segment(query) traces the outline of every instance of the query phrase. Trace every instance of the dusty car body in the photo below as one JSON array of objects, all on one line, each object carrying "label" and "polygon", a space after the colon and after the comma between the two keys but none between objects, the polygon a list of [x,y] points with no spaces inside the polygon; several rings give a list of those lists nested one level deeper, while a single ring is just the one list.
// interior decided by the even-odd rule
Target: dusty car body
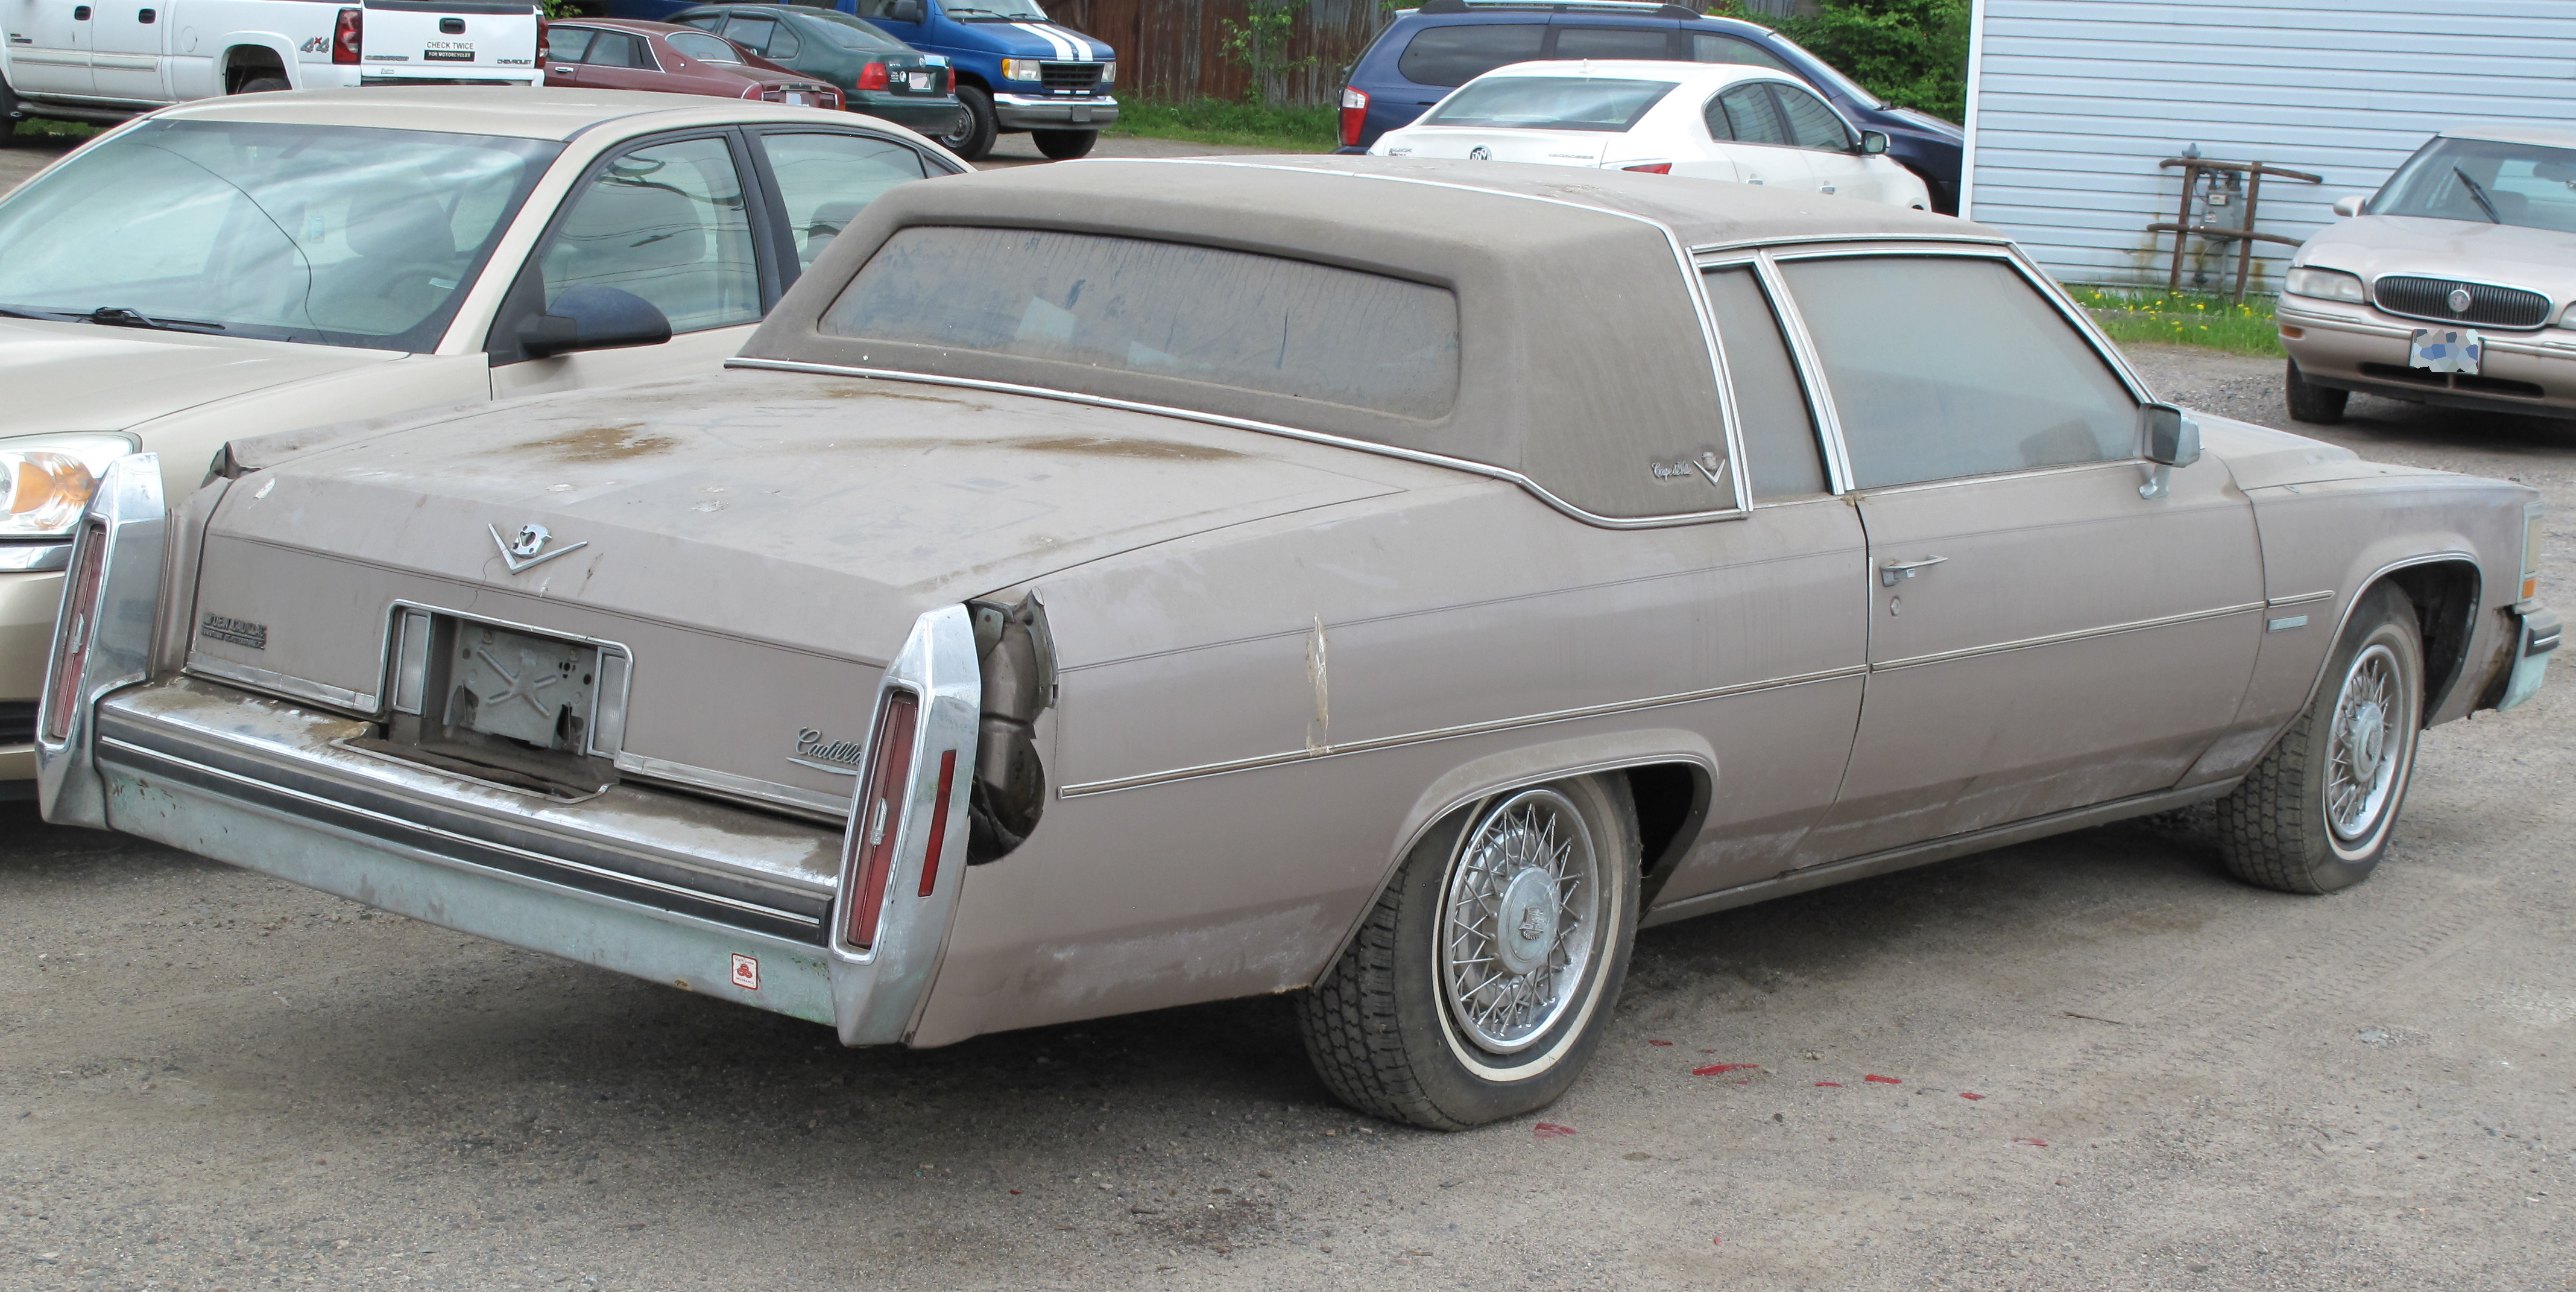
[{"label": "dusty car body", "polygon": [[2536,504],[2522,486],[2365,462],[2332,445],[2156,406],[2110,346],[2001,236],[1942,217],[1705,181],[1366,158],[1080,163],[892,191],[826,252],[720,377],[537,398],[381,430],[248,440],[164,521],[146,457],[112,471],[82,543],[40,734],[48,818],[132,832],[460,929],[833,1026],[845,1044],[942,1045],[984,1032],[1299,988],[1318,1070],[1354,1105],[1428,1125],[1467,1126],[1553,1099],[1597,1044],[1635,928],[2108,820],[2219,799],[2239,874],[2313,892],[2367,875],[2397,814],[2418,728],[2526,697],[2557,638],[2525,579]]},{"label": "dusty car body", "polygon": [[2576,419],[2576,130],[2489,127],[2446,133],[2427,142],[2376,194],[2338,201],[2339,221],[2309,238],[2295,254],[2276,313],[2289,363],[2285,379],[2293,417],[2319,423],[2340,421],[2349,392],[2359,391],[2438,406]]},{"label": "dusty car body", "polygon": [[[22,797],[33,787],[32,719],[80,500],[114,457],[141,449],[161,456],[171,497],[194,487],[215,450],[242,435],[714,369],[748,338],[761,313],[854,212],[894,182],[966,169],[925,137],[842,113],[764,103],[600,90],[525,90],[503,100],[474,87],[408,87],[242,95],[173,108],[103,135],[0,200],[0,207],[0,546],[0,797]],[[615,318],[569,318],[568,296],[642,302],[623,335],[577,330]]]}]

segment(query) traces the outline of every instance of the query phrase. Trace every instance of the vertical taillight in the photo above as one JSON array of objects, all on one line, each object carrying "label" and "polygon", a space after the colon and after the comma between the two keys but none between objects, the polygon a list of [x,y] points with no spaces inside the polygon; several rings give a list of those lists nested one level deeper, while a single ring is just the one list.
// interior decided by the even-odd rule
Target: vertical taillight
[{"label": "vertical taillight", "polygon": [[2525,601],[2536,600],[2538,589],[2538,576],[2545,532],[2543,504],[2535,502],[2525,505],[2525,527],[2519,586],[2519,599]]},{"label": "vertical taillight", "polygon": [[957,759],[957,750],[946,750],[941,753],[932,820],[930,824],[918,894],[922,898],[930,897],[935,889],[944,848],[946,827]]},{"label": "vertical taillight", "polygon": [[1341,95],[1339,123],[1341,145],[1347,147],[1358,147],[1364,130],[1369,102],[1369,95],[1355,88],[1346,86]]},{"label": "vertical taillight", "polygon": [[352,65],[361,63],[362,29],[363,10],[359,8],[344,8],[339,10],[332,40],[332,63]]},{"label": "vertical taillight", "polygon": [[847,845],[854,860],[847,868],[852,888],[845,903],[847,943],[862,950],[873,947],[898,842],[908,792],[919,701],[911,692],[889,691],[880,709],[877,726],[870,739],[868,762]]},{"label": "vertical taillight", "polygon": [[886,90],[889,85],[889,74],[887,65],[880,62],[870,62],[862,68],[856,80],[856,88],[860,90]]},{"label": "vertical taillight", "polygon": [[63,649],[53,663],[55,671],[51,693],[46,697],[44,735],[48,741],[60,742],[70,735],[86,663],[94,637],[107,544],[104,523],[91,520],[77,548],[78,560],[71,573],[62,612]]}]

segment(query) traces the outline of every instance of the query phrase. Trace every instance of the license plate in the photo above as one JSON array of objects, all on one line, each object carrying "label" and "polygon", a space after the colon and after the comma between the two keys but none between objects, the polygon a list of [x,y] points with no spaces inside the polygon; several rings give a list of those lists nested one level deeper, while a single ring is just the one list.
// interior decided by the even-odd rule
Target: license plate
[{"label": "license plate", "polygon": [[2473,330],[2438,329],[2424,328],[2414,330],[2410,341],[2409,366],[2434,372],[2479,374],[2483,348],[2482,338]]},{"label": "license plate", "polygon": [[909,73],[907,77],[907,84],[909,89],[914,92],[926,92],[930,90],[932,85],[932,76],[927,73]]},{"label": "license plate", "polygon": [[599,652],[597,647],[466,622],[456,624],[446,719],[451,725],[548,749],[582,750],[594,715]]},{"label": "license plate", "polygon": [[808,95],[791,92],[785,95],[785,104],[792,106],[808,106],[811,101]]},{"label": "license plate", "polygon": [[1070,119],[1073,123],[1089,123],[1092,119],[1092,109],[1088,107],[1076,107],[1071,110]]}]

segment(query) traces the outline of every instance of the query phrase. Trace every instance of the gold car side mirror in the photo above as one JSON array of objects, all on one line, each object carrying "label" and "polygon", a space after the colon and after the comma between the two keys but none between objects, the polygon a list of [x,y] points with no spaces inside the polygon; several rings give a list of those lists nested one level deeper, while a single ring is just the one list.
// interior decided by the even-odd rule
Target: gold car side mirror
[{"label": "gold car side mirror", "polygon": [[2141,498],[2154,499],[2165,495],[2172,468],[2190,466],[2198,461],[2202,452],[2200,427],[2176,405],[2153,403],[2140,406],[2141,454],[2148,464],[2146,481],[2139,489]]}]

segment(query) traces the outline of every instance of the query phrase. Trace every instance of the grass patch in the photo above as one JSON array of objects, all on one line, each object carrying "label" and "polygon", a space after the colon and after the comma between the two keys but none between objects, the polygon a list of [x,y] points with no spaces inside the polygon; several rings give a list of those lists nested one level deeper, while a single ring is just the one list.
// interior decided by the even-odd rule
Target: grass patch
[{"label": "grass patch", "polygon": [[2214,294],[2069,285],[2069,294],[2088,309],[2102,330],[2116,342],[2138,341],[2188,344],[2246,355],[2282,356],[2272,301],[2268,298],[2251,298],[2240,304]]},{"label": "grass patch", "polygon": [[25,120],[16,122],[12,137],[69,141],[76,141],[93,136],[108,128],[98,124],[45,120]]},{"label": "grass patch", "polygon": [[1331,152],[1337,145],[1338,108],[1328,105],[1273,107],[1219,99],[1160,102],[1121,98],[1118,121],[1106,133],[1115,136],[1160,138],[1196,143],[1266,148],[1284,152]]}]

